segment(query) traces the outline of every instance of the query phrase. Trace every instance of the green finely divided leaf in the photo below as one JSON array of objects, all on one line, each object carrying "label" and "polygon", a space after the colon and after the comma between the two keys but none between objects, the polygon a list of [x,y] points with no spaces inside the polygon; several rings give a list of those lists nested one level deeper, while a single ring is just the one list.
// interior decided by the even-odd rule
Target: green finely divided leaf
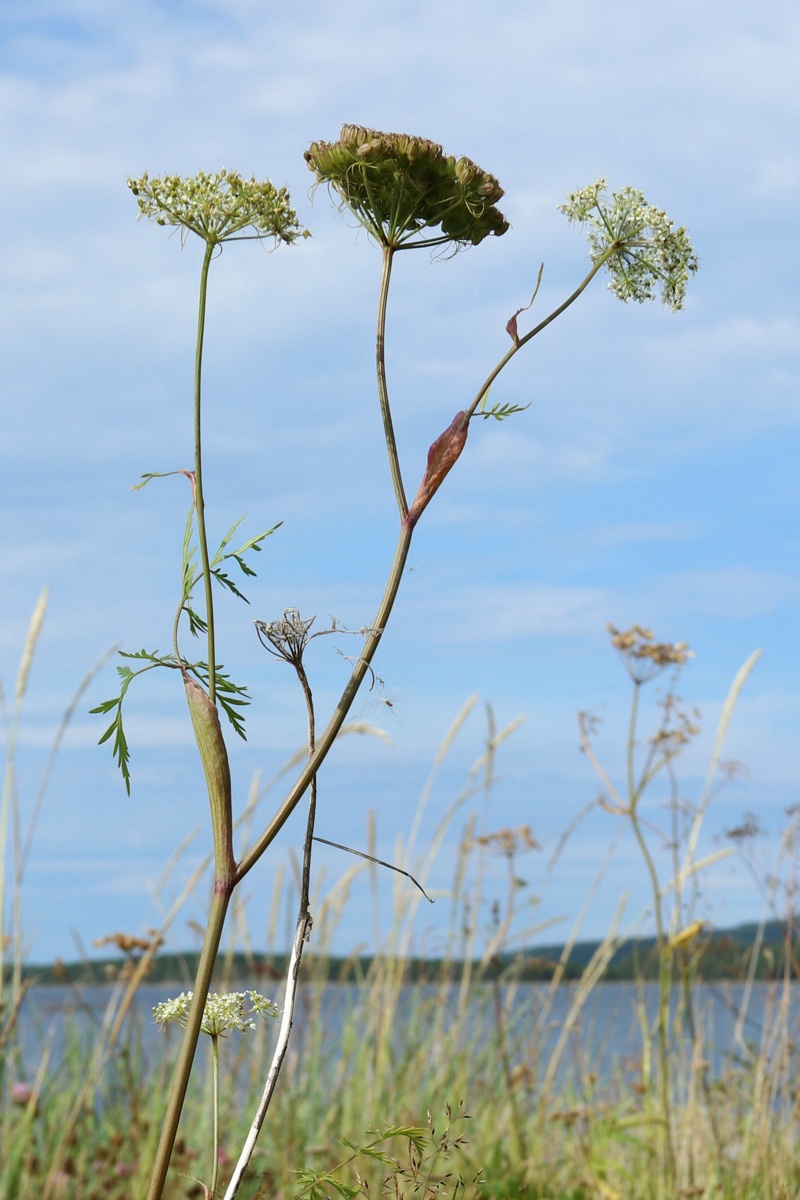
[{"label": "green finely divided leaf", "polygon": [[185,604],[190,599],[194,585],[201,574],[196,568],[194,562],[196,550],[191,544],[194,521],[194,505],[189,510],[186,524],[182,548],[182,599]]},{"label": "green finely divided leaf", "polygon": [[[179,666],[173,655],[164,656],[142,650],[138,652],[119,652],[123,657],[147,661],[149,665],[135,672],[128,666],[118,666],[117,670],[122,682],[118,697],[104,701],[89,711],[93,714],[107,714],[116,710],[114,718],[97,743],[101,745],[113,737],[112,752],[121,772],[128,796],[130,793],[130,752],[124,732],[122,716],[122,704],[129,685],[135,677],[158,666],[174,669]],[[242,739],[246,741],[246,728],[242,715],[237,710],[248,705],[250,700],[246,687],[235,683],[219,669],[215,673],[217,700],[234,730]],[[186,668],[199,679],[203,686],[208,687],[208,668],[206,663],[197,663]]]},{"label": "green finely divided leaf", "polygon": [[173,474],[173,472],[166,473],[152,472],[142,473],[140,481],[137,485],[132,486],[131,490],[140,490],[146,486],[150,481],[156,478],[162,478],[169,474]]},{"label": "green finely divided leaf", "polygon": [[244,519],[244,514],[234,524],[229,530],[220,544],[212,560],[211,565],[216,566],[226,559],[232,557],[237,559],[250,550],[260,552],[262,548],[261,543],[279,528],[282,522],[278,523],[268,530],[250,539],[235,550],[224,553],[235,531]]},{"label": "green finely divided leaf", "polygon": [[224,556],[223,552],[230,541],[237,528],[245,518],[246,514],[243,514],[228,531],[222,540],[212,560],[212,566],[221,562]]},{"label": "green finely divided leaf", "polygon": [[89,711],[93,713],[106,713],[116,708],[116,714],[114,720],[99,739],[98,744],[101,745],[114,736],[112,753],[119,766],[128,795],[130,795],[130,774],[129,767],[130,753],[124,733],[122,721],[122,696],[114,700],[106,701]]},{"label": "green finely divided leaf", "polygon": [[[232,558],[245,576],[256,578],[256,572],[245,562],[243,555],[250,551],[258,553],[262,550],[261,543],[277,529],[281,523],[254,537],[235,550],[225,553],[225,549],[244,517],[240,517],[225,536],[210,563],[211,573],[220,585],[247,604],[249,600],[226,572],[221,569],[221,563]],[[188,604],[195,587],[202,577],[202,572],[196,565],[196,548],[191,545],[194,510],[191,509],[188,517],[183,546],[183,604],[189,617],[190,631],[194,636],[198,636],[198,631],[206,633],[207,625],[198,615],[189,609]]]},{"label": "green finely divided leaf", "polygon": [[[219,567],[210,569],[212,574],[219,583],[233,594],[249,605],[249,601],[230,578]],[[249,573],[254,575],[254,572]]]},{"label": "green finely divided leaf", "polygon": [[207,622],[192,609],[188,605],[184,604],[184,609],[188,619],[190,632],[192,636],[197,637],[207,632]]},{"label": "green finely divided leaf", "polygon": [[[233,558],[239,566],[243,574],[254,577],[256,576],[256,572],[246,564],[246,562],[240,557],[238,553],[231,553],[228,557]],[[252,548],[259,552],[261,551],[261,546],[256,545]]]},{"label": "green finely divided leaf", "polygon": [[118,697],[104,701],[90,710],[90,714],[106,714],[117,710],[113,720],[97,742],[101,745],[113,737],[112,752],[121,772],[128,796],[130,793],[130,772],[129,768],[130,752],[124,732],[122,716],[122,707],[124,698],[133,679],[140,674],[160,666],[175,668],[177,664],[173,656],[161,656],[157,652],[149,652],[144,649],[136,652],[119,651],[120,657],[147,662],[149,664],[136,671],[126,665],[117,665],[117,672],[121,681]]},{"label": "green finely divided leaf", "polygon": [[[102,702],[90,711],[93,715],[115,713],[114,718],[97,743],[102,744],[113,738],[112,752],[121,772],[128,796],[130,793],[130,752],[124,732],[122,716],[123,701],[131,682],[137,675],[159,666],[175,669],[180,665],[173,655],[160,656],[158,651],[150,652],[144,649],[134,652],[120,651],[120,657],[146,662],[146,666],[137,671],[126,665],[116,666],[121,683],[118,696]],[[244,575],[253,577],[257,574],[242,558],[248,551],[261,552],[262,542],[280,527],[280,522],[268,530],[250,539],[234,551],[224,553],[243,517],[238,519],[224,537],[211,564],[213,575],[221,585],[245,602],[250,603],[233,581],[218,565],[227,559],[234,559]],[[182,604],[188,620],[190,632],[195,638],[207,632],[207,622],[189,606],[192,590],[203,574],[195,566],[196,550],[191,541],[194,528],[194,505],[189,511],[185,528],[182,549]],[[251,702],[245,687],[236,684],[217,667],[215,674],[217,700],[236,733],[246,741],[246,729],[242,714],[238,710]],[[209,684],[208,666],[205,662],[185,666],[207,689]],[[150,472],[144,475],[134,490],[142,488],[152,479],[162,477],[161,473]]]},{"label": "green finely divided leaf", "polygon": [[506,404],[502,405],[498,404],[487,410],[479,409],[477,413],[485,419],[492,417],[500,421],[513,414],[527,410],[530,406],[530,402],[525,405],[520,405]]}]

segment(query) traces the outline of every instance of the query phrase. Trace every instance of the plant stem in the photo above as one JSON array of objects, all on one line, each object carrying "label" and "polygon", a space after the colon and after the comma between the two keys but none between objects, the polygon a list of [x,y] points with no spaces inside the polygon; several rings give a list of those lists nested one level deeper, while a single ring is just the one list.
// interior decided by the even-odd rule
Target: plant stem
[{"label": "plant stem", "polygon": [[176,1065],[166,1112],[152,1171],[146,1200],[160,1200],[162,1195],[190,1076],[205,1006],[233,885],[218,881],[215,888],[194,985],[193,998]]},{"label": "plant stem", "polygon": [[215,703],[216,682],[214,617],[211,573],[205,523],[202,466],[202,438],[201,407],[202,364],[208,276],[215,244],[207,241],[201,270],[195,364],[194,393],[195,493],[198,540],[201,558],[206,607],[209,685],[208,690],[210,702]]},{"label": "plant stem", "polygon": [[213,1156],[211,1180],[211,1200],[215,1197],[217,1188],[219,1169],[219,1050],[218,1043],[219,1039],[217,1035],[212,1035],[212,1077],[213,1099]]},{"label": "plant stem", "polygon": [[251,869],[271,844],[305,793],[341,729],[370,666],[389,618],[399,589],[413,534],[413,528],[404,523],[401,528],[393,562],[382,600],[374,622],[368,632],[362,652],[340,697],[335,710],[300,775],[264,831],[238,865],[234,878],[237,885]]},{"label": "plant stem", "polygon": [[[633,679],[634,686],[629,723],[626,760],[628,795],[628,801],[631,812],[635,811],[640,795],[640,790],[635,787],[635,755],[636,733],[638,714],[638,707],[641,684],[639,680]],[[657,881],[653,880],[651,874],[651,880],[657,892]]]},{"label": "plant stem", "polygon": [[671,990],[671,967],[667,950],[663,919],[661,891],[657,871],[639,820],[638,805],[642,792],[635,784],[635,747],[639,697],[642,681],[633,679],[634,686],[627,747],[627,767],[629,814],[634,834],[646,865],[652,891],[659,961],[658,1033],[661,1103],[664,1132],[665,1166],[671,1188],[674,1179],[675,1167],[671,1120],[671,1075],[668,1040],[669,1007]]},{"label": "plant stem", "polygon": [[[327,725],[316,745],[311,740],[308,762],[262,834],[233,870],[219,872],[196,979],[193,1000],[176,1067],[165,1120],[146,1200],[160,1200],[176,1135],[229,900],[232,892],[270,846],[310,786],[314,788],[317,772],[337,737],[368,672],[396,600],[413,535],[414,523],[410,523],[390,410],[385,368],[385,320],[393,250],[385,244],[379,299],[376,344],[376,361],[379,398],[394,490],[401,517],[401,526],[392,566],[376,618],[365,639],[364,647]],[[209,699],[215,704],[215,664],[212,583],[205,528],[202,482],[201,436],[201,367],[208,273],[214,247],[207,243],[201,276],[195,375],[195,472],[197,521],[206,599],[208,634]],[[529,333],[515,343],[487,379],[467,413],[467,418],[473,415],[490,385],[513,355],[574,302],[605,263],[619,250],[616,244],[606,251],[572,295]],[[295,986],[303,943],[310,919],[301,907],[287,988]],[[313,830],[314,793],[313,792],[309,828]],[[310,859],[307,854],[304,860],[304,884]],[[281,1064],[273,1062],[274,1082]],[[289,1018],[286,1039],[292,1024]]]},{"label": "plant stem", "polygon": [[381,281],[380,285],[377,320],[376,349],[376,365],[379,401],[392,480],[401,520],[405,519],[408,509],[401,472],[388,396],[385,359],[385,331],[387,304],[394,248],[390,245],[384,243]]},{"label": "plant stem", "polygon": [[601,269],[619,251],[616,244],[609,247],[597,261],[582,282],[564,302],[555,309],[542,321],[525,335],[517,340],[494,368],[486,379],[466,412],[467,419],[472,417],[492,384],[515,354],[574,303]]},{"label": "plant stem", "polygon": [[[283,1012],[277,1041],[261,1098],[223,1200],[234,1200],[247,1169],[276,1087],[288,1046],[293,1024],[298,979],[304,946],[311,932],[312,920],[309,908],[310,890],[310,875],[317,800],[317,774],[311,778],[309,793],[309,807],[304,845],[300,897],[296,929],[286,977]],[[309,755],[313,755],[315,748],[315,718],[312,693],[302,661],[298,659],[293,663],[302,687],[307,709],[307,731]]]}]

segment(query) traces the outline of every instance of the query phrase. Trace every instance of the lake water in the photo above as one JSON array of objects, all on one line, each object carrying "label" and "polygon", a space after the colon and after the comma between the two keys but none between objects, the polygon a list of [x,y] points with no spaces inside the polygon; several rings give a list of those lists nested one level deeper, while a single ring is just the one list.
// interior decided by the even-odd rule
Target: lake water
[{"label": "lake water", "polygon": [[[546,984],[519,984],[510,989],[483,983],[472,987],[459,1011],[465,1045],[475,1036],[478,1044],[496,1033],[500,1010],[511,1059],[521,1064],[534,1054],[539,1063],[547,1063],[556,1051],[559,1063],[557,1077],[563,1080],[578,1059],[582,1068],[604,1073],[616,1070],[633,1078],[642,1054],[642,1020],[652,1027],[658,1012],[658,992],[656,984],[600,983],[579,1006],[580,992],[576,983],[552,989]],[[735,1062],[746,1062],[761,1051],[784,1053],[795,1039],[800,1021],[800,984],[781,986],[756,983],[748,993],[743,984],[718,983],[697,985],[694,991],[694,1012],[705,1058],[716,1077]],[[23,1063],[33,1072],[47,1046],[52,1070],[60,1062],[67,1037],[96,1042],[115,989],[110,986],[72,987],[49,986],[32,989],[25,998],[19,1025]],[[324,1031],[326,1052],[334,1061],[338,1042],[348,1021],[367,1029],[381,1001],[360,985],[328,984],[300,989],[292,1044],[302,1046],[309,1008],[315,1009],[315,1021]],[[400,1046],[411,1021],[440,1022],[442,1029],[459,1017],[458,986],[416,985],[400,988],[392,1018],[395,1042]],[[143,984],[138,991],[124,1036],[159,1058],[177,1048],[181,1031],[174,1027],[165,1032],[153,1022],[152,1006],[182,989],[162,984]],[[677,1014],[680,997],[673,995],[672,1045],[676,1049],[686,1025]],[[266,990],[262,982],[251,985],[258,990]]]}]

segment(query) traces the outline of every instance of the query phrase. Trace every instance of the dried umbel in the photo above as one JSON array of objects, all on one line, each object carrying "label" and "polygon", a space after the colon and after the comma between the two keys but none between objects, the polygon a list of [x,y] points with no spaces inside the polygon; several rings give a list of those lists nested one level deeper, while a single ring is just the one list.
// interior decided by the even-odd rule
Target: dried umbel
[{"label": "dried umbel", "polygon": [[128,185],[137,200],[140,214],[164,226],[169,225],[193,232],[209,244],[216,245],[238,235],[271,240],[276,244],[291,243],[309,232],[301,230],[286,187],[276,188],[270,180],[246,179],[238,173],[225,168],[214,174],[200,172],[194,177],[166,176],[151,179],[146,172],[141,177],[128,179]]},{"label": "dried umbel", "polygon": [[93,945],[99,949],[111,944],[126,954],[131,955],[141,952],[156,951],[164,942],[164,937],[151,927],[148,931],[149,937],[142,937],[121,932],[117,932],[94,940]]},{"label": "dried umbel", "polygon": [[[303,157],[319,183],[325,182],[340,196],[343,203],[381,244],[394,247],[437,244],[476,245],[490,234],[501,236],[510,226],[495,205],[504,193],[495,177],[482,170],[468,158],[447,156],[440,145],[428,140],[404,134],[386,133],[358,126],[344,125],[338,142],[313,142]],[[424,233],[439,228],[442,233],[426,239]]]},{"label": "dried umbel", "polygon": [[503,829],[487,834],[476,836],[466,848],[478,847],[482,849],[493,850],[509,858],[528,851],[541,849],[540,843],[536,839],[530,826],[525,824],[517,827]]},{"label": "dried umbel", "polygon": [[273,622],[255,621],[255,627],[260,641],[271,654],[292,664],[300,664],[309,640],[316,635],[310,635],[309,631],[316,618],[302,619],[297,609],[290,608],[285,610],[282,618]]},{"label": "dried umbel", "polygon": [[651,630],[635,625],[624,631],[620,631],[611,624],[607,624],[606,628],[610,636],[612,645],[619,651],[629,673],[636,683],[644,683],[669,666],[681,667],[693,654],[687,643],[657,643]]}]

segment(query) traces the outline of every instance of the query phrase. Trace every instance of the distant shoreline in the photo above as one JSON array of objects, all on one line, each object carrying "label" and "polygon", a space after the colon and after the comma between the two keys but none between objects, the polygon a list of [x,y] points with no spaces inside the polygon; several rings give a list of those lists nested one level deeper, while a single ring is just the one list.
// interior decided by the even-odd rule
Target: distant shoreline
[{"label": "distant shoreline", "polygon": [[[783,979],[788,964],[792,977],[797,977],[793,934],[782,922],[772,920],[762,926],[754,921],[726,929],[706,929],[680,948],[680,967],[702,981],[742,980],[752,973],[758,980]],[[604,942],[599,939],[575,942],[564,965],[559,969],[565,944],[536,945],[512,954],[506,953],[487,961],[434,957],[408,957],[401,963],[405,982],[441,982],[450,978],[461,981],[467,971],[476,982],[498,980],[505,981],[548,982],[558,970],[564,981],[578,979]],[[131,975],[141,956],[118,954],[102,959],[25,965],[22,978],[38,985],[113,983]],[[217,976],[217,986],[256,981],[276,982],[284,978],[289,958],[285,953],[237,953],[223,957]],[[391,958],[382,955],[320,956],[307,951],[303,973],[309,981],[355,983],[365,980],[377,962],[385,965]],[[654,937],[627,941],[614,952],[601,978],[609,982],[656,979],[659,971]],[[157,953],[145,976],[148,982],[161,982],[190,987],[199,956],[197,951]],[[751,958],[761,929],[758,960],[753,968]]]}]

